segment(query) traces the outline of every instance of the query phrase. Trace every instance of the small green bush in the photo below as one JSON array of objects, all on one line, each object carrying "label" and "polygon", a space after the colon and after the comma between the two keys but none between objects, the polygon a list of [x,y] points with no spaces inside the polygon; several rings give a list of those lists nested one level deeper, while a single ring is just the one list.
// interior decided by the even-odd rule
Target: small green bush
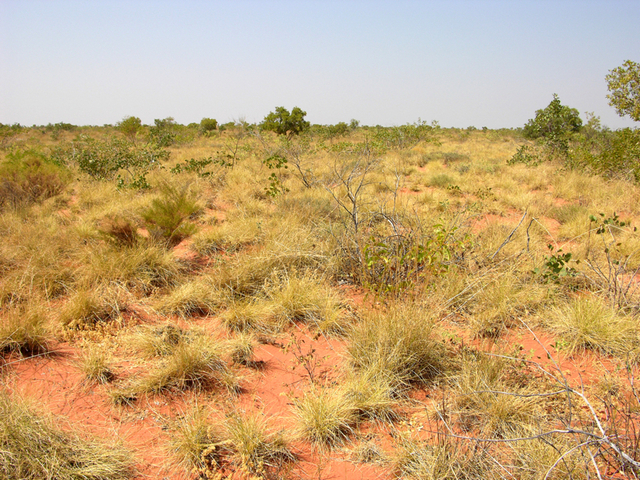
[{"label": "small green bush", "polygon": [[138,133],[142,128],[141,118],[136,117],[132,116],[128,116],[121,121],[116,124],[116,128],[128,138],[129,140],[134,141]]},{"label": "small green bush", "polygon": [[[105,141],[96,140],[90,137],[82,135],[70,145],[60,146],[53,151],[52,157],[57,163],[64,164],[77,165],[79,170],[96,179],[107,180],[118,177],[118,186],[149,187],[144,177],[149,171],[160,166],[162,162],[168,159],[170,153],[154,144],[138,145],[124,139],[113,137]],[[125,172],[127,180],[121,175]]]},{"label": "small green bush", "polygon": [[550,148],[553,154],[559,154],[566,157],[569,147],[568,143],[572,134],[578,132],[582,125],[582,121],[577,110],[561,104],[559,97],[555,93],[553,99],[548,106],[544,109],[537,110],[535,118],[528,121],[523,130],[524,137],[531,139],[540,139],[546,146]]},{"label": "small green bush", "polygon": [[152,236],[166,241],[171,245],[175,245],[185,238],[195,233],[196,229],[195,225],[187,221],[189,217],[200,210],[196,200],[189,190],[188,185],[178,188],[166,183],[160,186],[160,197],[153,200],[151,207],[146,210],[142,215],[147,225]]},{"label": "small green bush", "polygon": [[218,125],[218,123],[216,119],[207,118],[203,118],[200,123],[200,128],[201,132],[206,133],[212,132],[216,130]]}]

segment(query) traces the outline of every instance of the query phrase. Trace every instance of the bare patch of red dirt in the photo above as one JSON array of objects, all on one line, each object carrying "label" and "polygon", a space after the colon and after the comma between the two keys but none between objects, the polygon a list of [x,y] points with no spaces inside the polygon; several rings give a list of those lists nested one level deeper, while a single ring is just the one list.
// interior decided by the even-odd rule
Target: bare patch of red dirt
[{"label": "bare patch of red dirt", "polygon": [[496,224],[502,224],[515,227],[522,217],[522,213],[515,210],[511,210],[504,215],[491,214],[491,213],[484,214],[474,218],[471,223],[471,229],[472,233],[476,234],[486,229],[489,225]]},{"label": "bare patch of red dirt", "polygon": [[112,405],[106,392],[106,387],[87,383],[77,365],[77,350],[65,343],[53,347],[51,355],[24,359],[10,359],[6,366],[9,370],[2,387],[10,392],[34,401],[36,405],[43,407],[57,417],[61,417],[59,424],[64,425],[68,422],[75,427],[80,427],[81,432],[109,441],[120,440],[134,452],[137,462],[136,480],[166,478],[179,479],[184,478],[180,472],[166,461],[167,455],[166,447],[168,438],[163,429],[163,423],[159,414],[151,410],[136,414]]},{"label": "bare patch of red dirt", "polygon": [[[86,381],[79,367],[79,350],[68,343],[61,343],[53,346],[49,355],[30,358],[7,358],[6,373],[2,386],[6,391],[31,399],[61,419],[60,424],[79,429],[84,433],[108,440],[120,440],[135,453],[137,464],[136,480],[156,479],[177,480],[192,477],[176,466],[168,449],[169,439],[168,426],[172,420],[188,411],[193,404],[208,405],[213,412],[225,412],[234,411],[243,415],[254,413],[264,415],[273,430],[285,430],[288,434],[296,429],[293,402],[314,386],[312,382],[324,385],[332,383],[339,376],[345,344],[341,340],[312,333],[305,325],[299,325],[274,340],[265,339],[256,349],[252,366],[234,366],[241,378],[241,391],[236,397],[212,392],[171,392],[141,398],[131,406],[118,407],[111,402],[108,392],[111,386],[94,384]],[[312,478],[320,474],[325,479],[341,479],[350,480],[388,477],[384,468],[374,465],[355,463],[345,453],[338,450],[322,454],[316,451],[307,442],[297,441],[291,445],[299,460],[292,466],[291,478]],[[216,330],[216,319],[204,317],[199,319],[182,320],[178,323],[198,324]],[[141,367],[132,367],[125,359],[116,370],[127,376],[133,375]],[[155,317],[143,313],[146,323],[154,323]],[[230,478],[244,478],[238,470]],[[304,360],[311,353],[309,360]]]}]

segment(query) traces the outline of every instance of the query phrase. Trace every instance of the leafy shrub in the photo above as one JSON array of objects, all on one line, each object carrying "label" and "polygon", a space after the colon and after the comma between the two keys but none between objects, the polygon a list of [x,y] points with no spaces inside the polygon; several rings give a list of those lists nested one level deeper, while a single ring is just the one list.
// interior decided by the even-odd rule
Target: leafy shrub
[{"label": "leafy shrub", "polygon": [[514,165],[518,163],[522,163],[529,166],[537,166],[539,162],[539,158],[535,148],[530,145],[521,145],[516,152],[507,162],[508,165]]},{"label": "leafy shrub", "polygon": [[173,145],[176,140],[176,134],[175,130],[176,122],[171,116],[164,119],[154,119],[154,126],[150,127],[149,132],[150,141],[161,148],[167,147]]},{"label": "leafy shrub", "polygon": [[205,170],[211,165],[218,163],[225,163],[222,161],[217,161],[210,157],[206,157],[204,158],[196,159],[192,158],[184,161],[184,163],[178,163],[169,171],[174,174],[179,174],[183,172],[196,173],[196,175],[202,178],[210,177],[216,173],[214,172]]},{"label": "leafy shrub", "polygon": [[141,118],[136,117],[132,116],[128,116],[121,121],[116,124],[116,128],[128,138],[129,140],[134,141],[138,133],[142,128]]},{"label": "leafy shrub", "polygon": [[24,127],[17,123],[10,125],[0,123],[0,148],[4,148],[8,144],[10,140],[23,130]]},{"label": "leafy shrub", "polygon": [[576,276],[578,273],[574,268],[568,266],[572,258],[572,252],[562,253],[562,249],[558,249],[554,254],[554,246],[549,243],[548,248],[550,252],[550,256],[544,256],[543,267],[536,267],[533,271],[534,274],[539,274],[544,281],[558,283],[561,277],[567,276],[572,277]]},{"label": "leafy shrub", "polygon": [[567,106],[562,105],[558,96],[554,94],[553,99],[545,109],[537,110],[535,118],[528,121],[523,130],[524,136],[531,139],[542,139],[545,144],[550,147],[553,153],[558,153],[564,155],[568,154],[568,141],[572,133],[578,132],[582,124],[578,111]]},{"label": "leafy shrub", "polygon": [[386,148],[399,150],[411,148],[423,141],[428,142],[437,143],[437,139],[435,135],[440,128],[436,121],[430,125],[419,119],[416,123],[410,124],[385,128],[386,127],[376,127],[372,140],[380,142],[386,146]]},{"label": "leafy shrub", "polygon": [[310,128],[310,123],[304,120],[306,112],[295,106],[290,113],[285,107],[276,107],[275,112],[270,112],[264,119],[260,126],[261,130],[274,132],[279,135],[293,136],[298,135]]},{"label": "leafy shrub", "polygon": [[411,287],[421,278],[430,275],[437,275],[446,273],[449,269],[449,265],[457,252],[465,249],[465,241],[456,237],[457,226],[449,229],[444,224],[437,224],[432,227],[431,233],[422,235],[417,232],[405,235],[397,235],[384,238],[377,238],[373,235],[363,248],[364,265],[365,269],[363,283],[378,294],[393,293],[398,293]]},{"label": "leafy shrub", "polygon": [[76,127],[75,125],[68,123],[63,122],[59,122],[55,124],[50,123],[45,127],[47,131],[54,131],[54,132],[63,130],[64,131],[73,131]]},{"label": "leafy shrub", "polygon": [[160,188],[160,197],[153,200],[151,206],[143,213],[143,217],[149,228],[150,233],[154,236],[165,240],[171,245],[178,244],[181,240],[195,232],[196,228],[192,223],[188,222],[188,218],[200,209],[193,195],[190,193],[188,184],[182,187],[175,187],[167,183],[163,183]]},{"label": "leafy shrub", "polygon": [[212,132],[216,130],[218,125],[218,123],[216,119],[207,118],[203,118],[200,123],[200,128],[201,132],[206,133]]},{"label": "leafy shrub", "polygon": [[610,105],[615,107],[617,113],[621,116],[627,115],[635,121],[640,121],[640,64],[627,59],[623,65],[612,70],[606,77],[608,89],[610,93],[607,97]]},{"label": "leafy shrub", "polygon": [[582,146],[581,151],[574,156],[575,166],[583,166],[594,173],[609,177],[620,177],[632,179],[640,183],[640,130],[627,128],[605,135],[597,145]]},{"label": "leafy shrub", "polygon": [[[169,152],[155,145],[136,145],[129,141],[113,137],[105,141],[99,141],[87,136],[82,135],[69,146],[58,147],[52,154],[52,158],[60,164],[75,164],[83,172],[97,179],[113,179],[118,176],[120,186],[147,186],[145,176],[151,169],[159,167],[163,161],[168,160]],[[122,170],[128,174],[128,182],[119,174]]]},{"label": "leafy shrub", "polygon": [[58,194],[63,191],[69,180],[69,172],[62,167],[50,161],[42,154],[32,150],[17,152],[7,155],[8,160],[0,165],[0,207],[7,206],[15,207],[26,204],[40,201]]}]

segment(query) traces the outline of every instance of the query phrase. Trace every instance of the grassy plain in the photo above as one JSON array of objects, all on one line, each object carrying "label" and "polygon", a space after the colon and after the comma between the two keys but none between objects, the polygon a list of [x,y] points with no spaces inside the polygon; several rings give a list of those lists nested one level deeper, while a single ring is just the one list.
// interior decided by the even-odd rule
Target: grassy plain
[{"label": "grassy plain", "polygon": [[[47,160],[58,145],[69,145],[79,132],[97,140],[120,135],[108,128],[81,128],[73,133],[26,129],[3,146],[0,230],[0,407],[6,420],[0,427],[0,473],[7,478],[350,478],[462,479],[635,478],[640,471],[639,399],[634,385],[640,350],[638,295],[640,187],[625,179],[604,179],[551,162],[535,166],[506,164],[524,140],[514,131],[437,129],[427,142],[397,146],[376,144],[371,129],[360,128],[340,138],[285,142],[269,134],[244,134],[239,128],[192,138],[169,147],[169,158],[146,173],[147,189],[120,187],[115,179],[92,179],[69,157],[60,165]],[[191,159],[228,158],[234,152],[233,163],[210,163],[198,170],[184,168]],[[288,168],[270,168],[262,160],[276,154],[288,159]],[[120,444],[107,455],[95,437]]]}]

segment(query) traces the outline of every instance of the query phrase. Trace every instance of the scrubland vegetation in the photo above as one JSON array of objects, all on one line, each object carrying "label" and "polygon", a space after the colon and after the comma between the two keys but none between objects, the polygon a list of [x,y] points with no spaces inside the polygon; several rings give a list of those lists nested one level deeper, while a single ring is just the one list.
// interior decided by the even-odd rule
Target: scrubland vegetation
[{"label": "scrubland vegetation", "polygon": [[[115,127],[7,127],[3,129],[0,198],[0,316],[1,382],[0,471],[5,478],[128,478],[144,474],[145,451],[126,445],[106,448],[87,433],[82,422],[51,415],[56,405],[30,405],[22,365],[46,361],[50,370],[70,363],[99,408],[125,423],[163,401],[179,407],[153,417],[169,462],[197,478],[321,478],[335,461],[377,468],[371,478],[472,479],[636,478],[640,469],[639,400],[635,386],[640,350],[638,272],[640,268],[638,130],[607,132],[593,118],[586,125],[556,98],[522,130],[446,129],[420,121],[397,127],[364,127],[354,121],[329,127],[305,124],[303,110],[277,110],[260,126],[238,123],[221,125],[211,118],[185,127],[165,118],[149,128],[130,116]],[[275,354],[298,379],[290,384],[274,378]],[[570,119],[550,134],[541,127],[544,117]],[[274,415],[264,394],[271,386],[284,408]],[[299,466],[315,464],[313,473]]]}]

